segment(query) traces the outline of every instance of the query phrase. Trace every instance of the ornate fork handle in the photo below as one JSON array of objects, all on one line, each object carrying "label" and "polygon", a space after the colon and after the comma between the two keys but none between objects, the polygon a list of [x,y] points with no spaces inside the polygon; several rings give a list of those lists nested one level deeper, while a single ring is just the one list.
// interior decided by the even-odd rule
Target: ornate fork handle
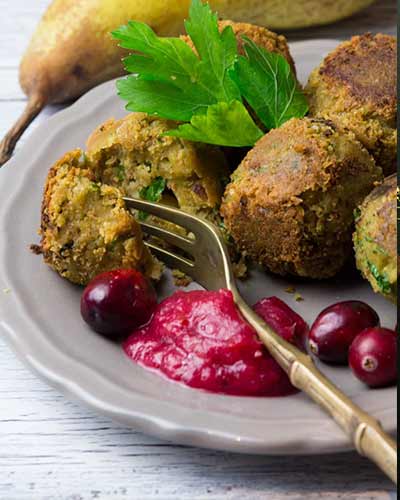
[{"label": "ornate fork handle", "polygon": [[239,294],[235,286],[231,287],[237,305],[245,318],[255,329],[268,350],[288,375],[293,385],[307,394],[321,407],[325,409],[352,440],[359,454],[366,456],[381,468],[393,482],[397,484],[397,446],[395,442],[382,428],[380,423],[365,412],[355,404],[318,370],[311,358],[283,339],[278,335],[246,304]]}]

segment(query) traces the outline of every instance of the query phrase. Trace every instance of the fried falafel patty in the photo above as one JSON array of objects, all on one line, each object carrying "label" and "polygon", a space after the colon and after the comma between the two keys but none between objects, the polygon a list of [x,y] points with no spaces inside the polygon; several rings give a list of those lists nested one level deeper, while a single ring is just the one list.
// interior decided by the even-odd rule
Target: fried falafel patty
[{"label": "fried falafel patty", "polygon": [[353,237],[357,267],[365,278],[369,281],[374,291],[381,294],[393,302],[397,303],[397,288],[398,266],[397,243],[397,182],[396,175],[387,177],[381,185],[375,188],[356,211],[356,228]]},{"label": "fried falafel patty", "polygon": [[140,113],[132,113],[120,120],[109,120],[99,127],[87,140],[87,155],[96,180],[119,188],[126,196],[143,197],[143,190],[152,185],[156,180],[163,179],[166,183],[159,202],[173,204],[188,212],[213,220],[218,216],[218,210],[225,185],[229,174],[223,153],[218,148],[173,137],[162,136],[163,133],[176,127],[177,123]]},{"label": "fried falafel patty", "polygon": [[65,278],[76,284],[85,285],[99,273],[118,268],[137,268],[149,277],[159,279],[161,272],[161,264],[152,257],[143,243],[140,226],[126,208],[120,191],[114,187],[96,182],[88,167],[88,162],[84,158],[80,149],[68,153],[53,166],[47,177],[42,205],[41,234],[41,251],[47,264]]},{"label": "fried falafel patty", "polygon": [[340,45],[324,59],[323,63],[311,73],[306,90],[308,96],[311,115],[330,119],[339,126],[352,131],[374,157],[378,165],[382,167],[384,174],[388,175],[396,171],[397,133],[396,129],[397,109],[397,62],[396,37],[382,34],[367,34],[360,36],[356,36]]},{"label": "fried falafel patty", "polygon": [[353,210],[372,189],[375,182],[382,178],[381,170],[366,150],[355,138],[338,130],[334,125],[324,120],[306,118],[290,120],[278,129],[274,129],[260,139],[231,177],[231,182],[226,189],[221,210],[227,228],[240,249],[252,259],[276,274],[316,278],[327,278],[336,274],[352,252]]}]

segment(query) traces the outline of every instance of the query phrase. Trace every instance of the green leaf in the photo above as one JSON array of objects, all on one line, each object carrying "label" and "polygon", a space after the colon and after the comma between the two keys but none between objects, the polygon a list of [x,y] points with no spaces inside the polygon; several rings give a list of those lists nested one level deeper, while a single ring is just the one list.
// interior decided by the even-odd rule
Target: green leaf
[{"label": "green leaf", "polygon": [[[117,82],[118,95],[128,102],[127,109],[133,111],[140,111],[177,121],[189,121],[194,114],[204,113],[209,105],[215,104],[221,100],[241,100],[239,89],[230,74],[237,56],[236,38],[231,28],[219,33],[217,21],[210,8],[199,0],[194,0],[191,11],[195,18],[196,23],[191,20],[187,21],[188,33],[193,29],[194,42],[198,56],[187,43],[178,38],[159,38],[150,27],[143,23],[132,21],[111,33],[120,43],[122,47],[135,52],[124,59],[125,69],[133,75]],[[194,27],[197,22],[201,22],[201,27]],[[213,30],[208,35],[208,30]]]},{"label": "green leaf", "polygon": [[302,117],[308,112],[308,105],[289,64],[283,56],[266,50],[258,46],[247,37],[242,37],[245,41],[244,47],[247,57],[240,56],[235,66],[235,71],[231,73],[238,85],[242,94],[264,124],[268,129],[277,128],[291,118],[296,117]]},{"label": "green leaf", "polygon": [[238,51],[236,37],[230,25],[228,26],[220,33],[218,25],[218,20],[217,15],[212,12],[210,6],[200,0],[193,0],[189,12],[189,19],[185,21],[185,28],[192,41],[201,60],[200,71],[203,77],[212,83],[212,90],[214,95],[221,101],[229,102],[233,100],[241,100],[240,93],[229,72],[233,67],[237,59]]},{"label": "green leaf", "polygon": [[187,98],[186,94],[173,85],[163,82],[141,80],[133,74],[125,79],[117,80],[118,95],[123,99],[128,101],[126,108],[131,111],[139,111],[164,118],[179,121],[189,121],[194,113],[199,113],[206,112],[208,104],[200,103],[189,97]]},{"label": "green leaf", "polygon": [[263,133],[255,124],[244,105],[238,101],[232,101],[230,104],[222,102],[208,107],[206,114],[193,116],[190,123],[181,125],[176,129],[166,132],[165,135],[180,137],[188,140],[226,146],[236,147],[253,146],[257,140],[263,136]]}]

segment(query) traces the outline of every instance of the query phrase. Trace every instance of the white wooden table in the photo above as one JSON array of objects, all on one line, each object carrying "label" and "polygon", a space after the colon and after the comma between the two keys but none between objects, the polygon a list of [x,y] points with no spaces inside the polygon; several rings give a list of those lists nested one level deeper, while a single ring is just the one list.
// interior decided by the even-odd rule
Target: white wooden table
[{"label": "white wooden table", "polygon": [[[396,499],[393,486],[375,467],[354,453],[313,457],[268,457],[237,455],[178,446],[157,440],[118,425],[65,398],[36,378],[21,364],[0,338],[0,500],[22,500],[157,499],[313,499]],[[0,0],[0,135],[1,137],[24,107],[25,99],[19,87],[17,77],[19,59],[33,29],[50,0]],[[396,0],[378,0],[376,4],[363,13],[336,25],[288,34],[290,40],[321,37],[342,38],[369,30],[395,33],[396,13]],[[53,106],[42,113],[31,128],[58,109]]]}]

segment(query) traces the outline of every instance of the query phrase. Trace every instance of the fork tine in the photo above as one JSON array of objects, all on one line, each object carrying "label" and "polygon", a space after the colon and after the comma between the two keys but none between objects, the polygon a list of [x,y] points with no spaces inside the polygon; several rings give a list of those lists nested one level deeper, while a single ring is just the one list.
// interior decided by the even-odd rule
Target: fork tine
[{"label": "fork tine", "polygon": [[199,223],[197,219],[189,214],[183,212],[179,209],[176,209],[172,207],[135,198],[123,197],[124,200],[128,208],[139,210],[172,222],[190,231],[195,232]]},{"label": "fork tine", "polygon": [[151,224],[144,222],[140,222],[141,227],[146,234],[149,234],[157,237],[176,247],[181,249],[190,254],[193,253],[194,241],[167,230]]},{"label": "fork tine", "polygon": [[152,243],[145,241],[144,244],[171,269],[178,269],[190,276],[194,277],[194,262],[191,261],[183,257],[177,255],[171,252]]}]

